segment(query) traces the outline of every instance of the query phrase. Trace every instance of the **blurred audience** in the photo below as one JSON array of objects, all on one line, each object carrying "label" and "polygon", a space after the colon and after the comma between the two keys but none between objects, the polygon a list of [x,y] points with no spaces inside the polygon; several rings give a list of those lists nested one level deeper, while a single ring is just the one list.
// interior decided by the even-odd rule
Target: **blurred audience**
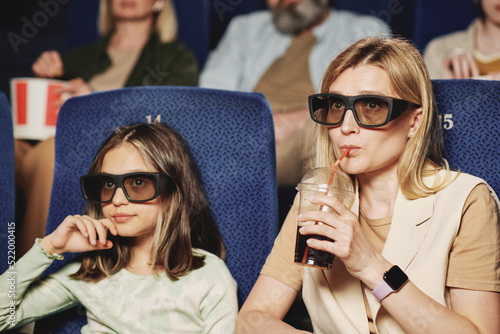
[{"label": "blurred audience", "polygon": [[500,2],[497,0],[473,0],[477,8],[478,18],[474,20],[467,30],[455,32],[435,38],[430,41],[424,52],[424,58],[432,79],[468,79],[472,78],[500,80]]}]

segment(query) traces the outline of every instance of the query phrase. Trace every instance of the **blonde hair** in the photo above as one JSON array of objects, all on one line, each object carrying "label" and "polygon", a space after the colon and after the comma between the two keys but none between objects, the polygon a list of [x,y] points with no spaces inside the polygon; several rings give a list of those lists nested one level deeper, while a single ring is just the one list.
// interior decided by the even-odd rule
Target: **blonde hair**
[{"label": "blonde hair", "polygon": [[[163,1],[164,5],[159,12],[155,13],[154,25],[154,29],[158,34],[162,42],[169,42],[175,40],[177,37],[177,33],[178,27],[175,9],[172,3],[172,0],[156,0],[159,1]],[[98,21],[98,28],[99,34],[103,37],[109,35],[113,30],[115,26],[115,21],[111,11],[110,0],[101,0]]]},{"label": "blonde hair", "polygon": [[[434,174],[442,170],[448,171],[449,167],[443,156],[443,147],[442,134],[430,77],[420,52],[409,42],[401,38],[368,37],[358,41],[342,52],[331,62],[324,75],[320,92],[328,92],[331,85],[342,72],[348,68],[364,65],[371,65],[378,66],[386,71],[393,86],[394,91],[403,99],[421,106],[422,110],[422,118],[420,126],[407,143],[398,165],[398,180],[403,194],[410,199],[415,199],[428,196],[444,188],[450,181],[450,173],[445,173],[445,177],[432,185],[424,183],[424,177]],[[332,166],[336,159],[331,141],[328,135],[328,128],[316,123],[317,139],[316,166]]]}]

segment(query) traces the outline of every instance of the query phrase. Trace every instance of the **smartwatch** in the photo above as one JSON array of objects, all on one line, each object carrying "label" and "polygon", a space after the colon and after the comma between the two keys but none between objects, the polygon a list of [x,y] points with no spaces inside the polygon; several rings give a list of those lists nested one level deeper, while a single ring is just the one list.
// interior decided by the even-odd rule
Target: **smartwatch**
[{"label": "smartwatch", "polygon": [[396,292],[408,281],[408,277],[396,264],[386,272],[384,274],[382,282],[372,291],[373,295],[380,301],[387,297],[390,293]]}]

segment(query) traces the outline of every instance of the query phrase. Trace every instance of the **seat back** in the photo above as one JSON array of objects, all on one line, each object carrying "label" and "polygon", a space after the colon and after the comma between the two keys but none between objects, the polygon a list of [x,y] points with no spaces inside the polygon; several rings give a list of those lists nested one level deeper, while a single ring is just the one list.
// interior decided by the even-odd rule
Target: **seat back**
[{"label": "seat back", "polygon": [[15,181],[14,158],[14,148],[13,125],[11,110],[9,103],[5,94],[0,91],[0,154],[1,158],[0,167],[0,255],[2,260],[0,260],[0,272],[2,273],[8,269],[12,261],[15,261],[15,251],[16,241],[15,234],[16,230],[15,221]]},{"label": "seat back", "polygon": [[100,0],[71,0],[68,5],[67,24],[65,40],[64,46],[64,50],[68,50],[77,47],[95,42],[99,40],[98,27],[98,17]]},{"label": "seat back", "polygon": [[423,51],[428,42],[434,38],[449,33],[466,29],[476,16],[475,6],[473,1],[441,0],[437,1],[433,0],[420,0],[414,2],[413,37],[412,39],[418,48]]},{"label": "seat back", "polygon": [[442,122],[446,157],[451,167],[482,178],[487,181],[497,194],[500,194],[500,81],[492,81],[474,80],[433,80],[433,87],[437,102],[437,106]]},{"label": "seat back", "polygon": [[192,0],[188,1],[184,0],[174,0],[174,2],[178,24],[178,39],[196,56],[200,70],[202,69],[209,52],[210,46],[211,24],[210,18],[211,8],[211,2],[204,0]]},{"label": "seat back", "polygon": [[[46,232],[50,233],[67,215],[81,213],[86,205],[79,188],[79,176],[85,175],[101,143],[119,126],[139,122],[161,121],[177,130],[184,138],[198,168],[207,197],[227,250],[227,265],[238,285],[238,298],[241,306],[250,291],[271,248],[278,231],[278,216],[274,132],[271,108],[260,93],[244,93],[214,90],[194,87],[171,87],[135,87],[97,93],[68,100],[60,110],[56,131],[54,180]],[[56,261],[45,273],[53,272],[75,256],[67,255],[64,261]],[[50,332],[58,332],[51,328]],[[69,332],[66,324],[65,331]]]}]

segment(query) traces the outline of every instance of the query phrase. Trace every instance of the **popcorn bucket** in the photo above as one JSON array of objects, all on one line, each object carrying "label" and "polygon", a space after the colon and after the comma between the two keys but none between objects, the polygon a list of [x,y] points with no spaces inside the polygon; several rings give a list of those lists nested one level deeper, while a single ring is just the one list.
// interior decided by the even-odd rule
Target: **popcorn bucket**
[{"label": "popcorn bucket", "polygon": [[14,137],[18,139],[43,140],[55,135],[55,129],[59,107],[54,106],[56,102],[61,99],[61,95],[56,93],[65,83],[64,81],[49,79],[33,78],[14,78],[10,80],[12,109],[14,128]]}]

